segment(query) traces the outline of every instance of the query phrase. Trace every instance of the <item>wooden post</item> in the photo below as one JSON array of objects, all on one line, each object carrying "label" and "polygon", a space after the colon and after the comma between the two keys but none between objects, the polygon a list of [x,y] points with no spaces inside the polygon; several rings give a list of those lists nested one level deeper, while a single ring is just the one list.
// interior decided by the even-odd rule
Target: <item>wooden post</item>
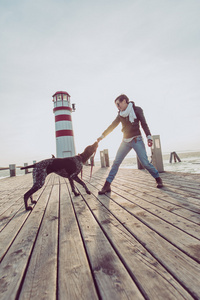
[{"label": "wooden post", "polygon": [[108,167],[109,167],[109,158],[108,149],[104,149],[103,152],[104,152],[105,166]]},{"label": "wooden post", "polygon": [[170,155],[170,160],[169,161],[171,164],[174,157],[174,162],[176,163],[178,159],[178,162],[181,162],[181,160],[177,154],[176,152],[171,152]]},{"label": "wooden post", "polygon": [[164,168],[162,155],[161,146],[160,137],[159,135],[155,135],[151,137],[153,138],[153,144],[151,148],[152,159],[152,163],[158,171],[159,172],[164,172]]},{"label": "wooden post", "polygon": [[[23,170],[25,171],[25,174],[28,174],[28,169]],[[28,166],[28,163],[24,163],[24,167]]]},{"label": "wooden post", "polygon": [[10,173],[10,177],[16,176],[16,165],[15,164],[11,164],[9,165]]},{"label": "wooden post", "polygon": [[177,159],[180,163],[181,161],[181,160],[177,154],[175,151],[176,160]]},{"label": "wooden post", "polygon": [[105,167],[106,163],[105,165],[105,160],[104,151],[100,151],[100,158],[101,164],[101,168]]}]

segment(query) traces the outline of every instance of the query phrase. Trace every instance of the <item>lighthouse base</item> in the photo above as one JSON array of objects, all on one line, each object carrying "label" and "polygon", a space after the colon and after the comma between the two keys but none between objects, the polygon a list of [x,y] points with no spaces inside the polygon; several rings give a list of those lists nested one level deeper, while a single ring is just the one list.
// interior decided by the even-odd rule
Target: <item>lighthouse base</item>
[{"label": "lighthouse base", "polygon": [[68,137],[64,136],[66,137],[58,137],[56,138],[56,142],[57,158],[61,158],[72,157],[76,155],[75,152],[74,138],[70,136]]}]

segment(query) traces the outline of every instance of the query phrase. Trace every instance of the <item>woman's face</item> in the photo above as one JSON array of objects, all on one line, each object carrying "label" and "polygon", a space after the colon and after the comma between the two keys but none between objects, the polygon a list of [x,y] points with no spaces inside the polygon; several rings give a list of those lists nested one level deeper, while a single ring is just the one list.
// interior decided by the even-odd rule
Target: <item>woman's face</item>
[{"label": "woman's face", "polygon": [[126,109],[128,105],[128,104],[125,99],[121,102],[118,100],[115,102],[116,105],[119,110],[122,111],[126,110]]}]

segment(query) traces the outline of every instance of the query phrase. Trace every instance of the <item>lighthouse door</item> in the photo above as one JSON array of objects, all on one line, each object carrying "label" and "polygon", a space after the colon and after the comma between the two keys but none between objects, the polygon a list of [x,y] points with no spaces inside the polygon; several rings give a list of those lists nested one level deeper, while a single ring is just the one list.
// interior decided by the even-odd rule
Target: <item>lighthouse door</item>
[{"label": "lighthouse door", "polygon": [[63,158],[67,157],[71,157],[72,156],[72,152],[70,151],[63,151]]}]

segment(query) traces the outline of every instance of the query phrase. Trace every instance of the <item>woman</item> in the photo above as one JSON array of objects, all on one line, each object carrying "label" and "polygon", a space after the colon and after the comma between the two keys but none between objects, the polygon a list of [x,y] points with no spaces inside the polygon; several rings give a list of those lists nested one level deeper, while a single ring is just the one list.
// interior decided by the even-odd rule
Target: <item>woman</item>
[{"label": "woman", "polygon": [[149,162],[146,151],[144,143],[141,135],[140,126],[141,125],[145,133],[148,140],[148,146],[151,147],[153,143],[150,131],[145,119],[142,109],[134,104],[134,102],[129,102],[129,99],[126,95],[122,94],[115,99],[115,104],[119,110],[118,115],[112,123],[102,134],[97,140],[98,142],[104,138],[117,127],[120,122],[122,123],[123,140],[118,150],[114,161],[111,169],[104,185],[102,189],[99,193],[101,195],[111,191],[110,186],[123,160],[130,151],[132,149],[134,149],[141,163],[144,167],[155,179],[157,183],[157,187],[159,188],[163,187],[162,179],[160,177],[158,172],[154,166]]}]

